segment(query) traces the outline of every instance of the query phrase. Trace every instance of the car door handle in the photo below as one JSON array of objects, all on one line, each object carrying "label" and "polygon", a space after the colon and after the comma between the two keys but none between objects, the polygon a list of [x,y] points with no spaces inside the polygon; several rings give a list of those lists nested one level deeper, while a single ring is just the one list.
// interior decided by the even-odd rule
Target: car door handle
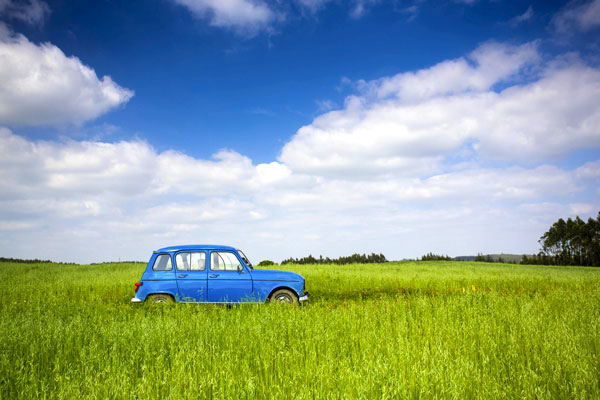
[{"label": "car door handle", "polygon": [[181,274],[176,277],[180,278],[183,278],[187,276],[187,274]]},{"label": "car door handle", "polygon": [[219,274],[212,274],[208,276],[211,278],[215,278],[219,276]]}]

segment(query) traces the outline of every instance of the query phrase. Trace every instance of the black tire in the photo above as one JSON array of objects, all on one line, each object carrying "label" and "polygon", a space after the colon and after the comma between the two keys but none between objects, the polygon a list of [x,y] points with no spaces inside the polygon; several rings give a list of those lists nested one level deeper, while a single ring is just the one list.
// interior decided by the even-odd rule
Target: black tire
[{"label": "black tire", "polygon": [[146,302],[150,303],[151,304],[164,304],[173,303],[175,302],[172,296],[171,296],[167,294],[152,294],[154,295],[150,295],[146,298]]},{"label": "black tire", "polygon": [[299,303],[298,298],[295,293],[287,289],[279,289],[272,293],[269,299],[269,303],[280,303],[285,304],[296,305]]}]

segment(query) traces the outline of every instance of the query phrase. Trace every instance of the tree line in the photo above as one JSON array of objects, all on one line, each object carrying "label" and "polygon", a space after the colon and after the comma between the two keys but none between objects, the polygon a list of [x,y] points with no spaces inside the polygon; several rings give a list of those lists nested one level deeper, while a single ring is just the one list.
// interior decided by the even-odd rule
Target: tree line
[{"label": "tree line", "polygon": [[362,264],[371,263],[383,263],[388,261],[383,254],[377,254],[373,253],[369,255],[365,254],[358,254],[356,253],[350,256],[335,258],[334,259],[327,257],[320,256],[316,258],[311,255],[301,258],[290,258],[282,261],[280,265],[289,264],[336,264],[340,265],[358,263]]},{"label": "tree line", "polygon": [[75,265],[75,263],[69,262],[56,262],[49,260],[31,259],[9,258],[4,257],[0,257],[0,262],[13,263],[29,263],[27,264],[36,263],[51,263],[58,264],[71,265]]},{"label": "tree line", "polygon": [[454,261],[455,259],[450,257],[447,255],[443,256],[443,255],[432,254],[434,253],[430,252],[421,257],[421,261]]},{"label": "tree line", "polygon": [[589,218],[587,222],[582,220],[578,215],[574,220],[569,217],[566,221],[561,218],[552,225],[549,230],[542,235],[539,241],[541,245],[541,250],[539,254],[528,257],[524,255],[521,264],[564,265],[600,266],[600,211],[596,219]]},{"label": "tree line", "polygon": [[492,255],[488,254],[484,256],[484,255],[480,253],[479,252],[477,256],[475,256],[474,261],[482,262],[495,263],[509,263],[516,264],[516,261],[510,261],[506,260],[500,255],[497,257],[492,257]]},{"label": "tree line", "polygon": [[489,255],[491,254],[483,255],[482,253],[478,253],[477,256],[471,256],[451,257],[447,255],[440,255],[429,252],[420,258],[421,261],[475,261],[479,262],[500,263],[516,263],[516,260],[506,260],[500,255]]}]

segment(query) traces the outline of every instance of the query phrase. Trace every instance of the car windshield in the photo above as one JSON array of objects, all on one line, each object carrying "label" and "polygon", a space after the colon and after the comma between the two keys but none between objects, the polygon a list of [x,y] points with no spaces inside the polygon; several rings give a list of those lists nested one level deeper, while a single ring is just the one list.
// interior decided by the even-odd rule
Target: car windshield
[{"label": "car windshield", "polygon": [[240,255],[245,263],[252,269],[253,269],[252,263],[249,260],[244,253],[244,252],[239,249],[237,250]]}]

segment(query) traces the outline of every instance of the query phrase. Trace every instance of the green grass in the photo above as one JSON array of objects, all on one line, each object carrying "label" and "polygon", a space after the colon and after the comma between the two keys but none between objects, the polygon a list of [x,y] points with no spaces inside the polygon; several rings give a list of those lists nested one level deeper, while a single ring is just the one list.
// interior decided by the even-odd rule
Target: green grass
[{"label": "green grass", "polygon": [[236,399],[286,398],[292,399],[337,398],[388,399],[405,398],[600,398],[600,269],[457,262],[409,262],[374,265],[318,266],[285,266],[306,276],[311,303],[298,308],[275,305],[247,305],[230,308],[207,305],[150,306],[130,304],[134,282],[139,281],[144,265],[122,264],[86,266],[0,263],[0,334],[0,399],[66,398],[165,399],[231,398]]}]

